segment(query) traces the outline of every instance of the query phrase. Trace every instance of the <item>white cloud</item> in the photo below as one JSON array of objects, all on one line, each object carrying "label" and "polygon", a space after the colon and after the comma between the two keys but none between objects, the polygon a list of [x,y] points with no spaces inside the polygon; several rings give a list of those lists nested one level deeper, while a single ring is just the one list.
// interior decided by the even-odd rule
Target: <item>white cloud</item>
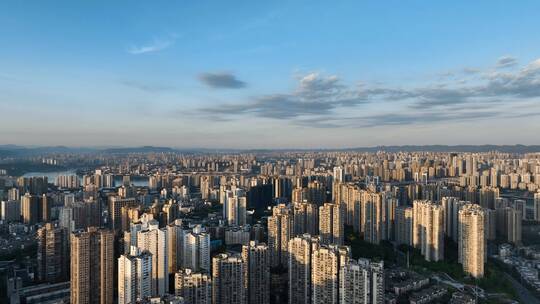
[{"label": "white cloud", "polygon": [[511,56],[503,56],[498,59],[497,64],[496,63],[497,68],[504,68],[511,67],[517,65],[517,59]]},{"label": "white cloud", "polygon": [[535,72],[539,70],[540,70],[540,58],[537,59],[533,61],[528,64],[527,65],[524,69],[524,71],[528,73]]},{"label": "white cloud", "polygon": [[156,52],[163,50],[173,45],[175,41],[176,37],[177,36],[172,36],[166,39],[154,39],[151,43],[144,45],[136,46],[132,46],[127,49],[127,52],[133,55],[137,55],[149,53]]},{"label": "white cloud", "polygon": [[[401,88],[397,86],[379,85],[349,86],[342,82],[338,76],[321,74],[314,72],[296,76],[297,87],[291,91],[266,95],[254,96],[243,102],[210,106],[199,109],[199,113],[208,116],[219,117],[223,120],[235,118],[241,115],[292,121],[298,124],[331,128],[351,125],[342,118],[344,113],[350,116],[350,120],[356,120],[355,125],[363,127],[373,125],[407,125],[419,122],[428,123],[470,120],[488,118],[507,118],[518,113],[514,110],[520,104],[537,100],[540,96],[540,58],[518,69],[512,69],[504,71],[475,69],[473,74],[460,82],[450,81],[433,83],[429,82],[417,86]],[[387,108],[393,110],[382,115],[370,115],[373,108]],[[498,63],[508,65],[517,60],[502,56]],[[511,104],[513,108],[507,109],[501,108]],[[470,111],[489,108],[489,111]],[[535,110],[534,116],[540,115],[540,111]],[[388,103],[387,107],[381,104]]]}]

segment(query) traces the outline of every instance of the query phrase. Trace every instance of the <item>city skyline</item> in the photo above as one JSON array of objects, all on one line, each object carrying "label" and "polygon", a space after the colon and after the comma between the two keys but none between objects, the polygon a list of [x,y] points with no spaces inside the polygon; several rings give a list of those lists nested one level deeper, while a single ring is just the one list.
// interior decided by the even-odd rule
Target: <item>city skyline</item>
[{"label": "city skyline", "polygon": [[[540,289],[540,241],[540,153],[494,151],[474,152],[430,151],[363,151],[357,150],[196,152],[151,150],[111,149],[116,152],[36,149],[31,153],[0,156],[0,257],[5,269],[0,276],[7,288],[0,296],[7,303],[116,303],[211,304],[334,303],[353,304],[412,303],[476,303],[475,298],[487,303],[536,303]],[[46,168],[51,174],[33,172],[37,168]]]},{"label": "city skyline", "polygon": [[0,246],[0,303],[149,304],[412,304],[540,303],[540,97],[539,1],[459,0],[450,2],[404,1],[265,1],[26,1],[0,0]]},{"label": "city skyline", "polygon": [[167,146],[181,148],[326,148],[330,149],[387,145],[538,144],[535,136],[540,124],[540,43],[532,38],[540,23],[535,13],[540,5],[534,2],[523,2],[518,5],[489,1],[470,3],[460,1],[449,4],[346,2],[331,5],[321,2],[275,3],[189,3],[161,5],[125,2],[62,3],[56,6],[44,3],[22,3],[7,1],[0,4],[0,30],[5,44],[0,50],[0,112],[5,113],[0,121],[0,143],[39,146]]}]

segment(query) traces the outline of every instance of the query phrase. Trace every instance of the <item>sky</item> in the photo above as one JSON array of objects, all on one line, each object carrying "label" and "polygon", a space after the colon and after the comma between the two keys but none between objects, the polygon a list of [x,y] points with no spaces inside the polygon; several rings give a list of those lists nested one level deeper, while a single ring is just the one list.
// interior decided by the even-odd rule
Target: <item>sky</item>
[{"label": "sky", "polygon": [[336,148],[419,144],[540,144],[540,1],[162,1],[0,1],[0,144],[87,146],[137,146],[148,145],[184,148]]}]

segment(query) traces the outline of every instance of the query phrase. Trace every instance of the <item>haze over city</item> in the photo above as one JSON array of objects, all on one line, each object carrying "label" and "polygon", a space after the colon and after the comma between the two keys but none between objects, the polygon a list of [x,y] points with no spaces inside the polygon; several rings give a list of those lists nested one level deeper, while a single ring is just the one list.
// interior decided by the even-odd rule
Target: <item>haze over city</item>
[{"label": "haze over city", "polygon": [[333,3],[319,1],[273,2],[233,1],[188,1],[169,3],[92,1],[87,3],[60,1],[54,3],[38,2],[3,1],[0,5],[0,112],[4,114],[0,122],[0,143],[21,145],[128,146],[154,145],[188,148],[337,148],[361,146],[423,144],[538,144],[537,132],[540,128],[540,41],[535,39],[540,23],[538,1],[525,1],[513,4],[503,1],[455,1],[444,3],[409,2],[341,1]]}]

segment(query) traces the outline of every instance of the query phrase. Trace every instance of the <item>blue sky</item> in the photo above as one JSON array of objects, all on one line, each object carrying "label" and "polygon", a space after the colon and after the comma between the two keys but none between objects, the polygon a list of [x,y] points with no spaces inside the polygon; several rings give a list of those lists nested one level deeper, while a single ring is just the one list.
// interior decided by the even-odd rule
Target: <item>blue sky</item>
[{"label": "blue sky", "polygon": [[537,144],[540,127],[540,53],[540,1],[331,1],[1,1],[0,11],[0,144],[104,146],[156,145],[178,147],[270,148],[281,147],[317,148],[417,144]]}]

